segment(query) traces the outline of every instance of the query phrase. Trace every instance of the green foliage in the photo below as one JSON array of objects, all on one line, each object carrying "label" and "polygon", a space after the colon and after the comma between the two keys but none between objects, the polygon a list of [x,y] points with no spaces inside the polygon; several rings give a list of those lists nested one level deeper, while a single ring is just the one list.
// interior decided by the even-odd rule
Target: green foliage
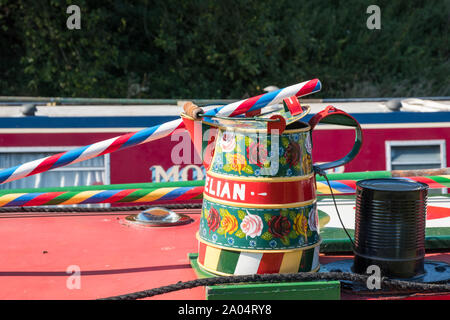
[{"label": "green foliage", "polygon": [[265,232],[261,235],[261,238],[267,241],[269,241],[273,239],[273,237],[271,233],[267,231]]},{"label": "green foliage", "polygon": [[[368,30],[366,26],[368,1],[353,0],[341,1],[298,1],[292,0],[264,1],[214,0],[114,1],[101,1],[11,0],[0,0],[0,94],[81,97],[190,98],[238,98],[260,94],[265,86],[274,85],[281,87],[318,77],[323,83],[323,91],[313,97],[417,96],[450,95],[449,78],[448,21],[449,1],[395,1],[381,0],[376,3],[381,9],[381,30]],[[66,7],[76,3],[81,9],[81,30],[68,30]]]},{"label": "green foliage", "polygon": [[235,236],[239,238],[243,238],[245,237],[245,233],[241,230],[239,228],[235,234]]}]

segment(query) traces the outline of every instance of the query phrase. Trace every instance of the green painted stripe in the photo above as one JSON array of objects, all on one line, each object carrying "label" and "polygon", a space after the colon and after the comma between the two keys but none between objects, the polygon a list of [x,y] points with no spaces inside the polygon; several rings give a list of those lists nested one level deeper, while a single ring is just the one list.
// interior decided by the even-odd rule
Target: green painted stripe
[{"label": "green painted stripe", "polygon": [[273,283],[243,284],[233,284],[208,286],[206,289],[206,299],[209,300],[340,300],[340,281],[312,281],[310,282]]},{"label": "green painted stripe", "polygon": [[153,189],[140,189],[142,190],[137,190],[131,193],[117,202],[122,203],[126,203],[134,201],[139,199],[145,196],[151,192],[155,190]]},{"label": "green painted stripe", "polygon": [[426,178],[432,179],[434,181],[440,183],[449,183],[450,181],[450,179],[446,177],[440,176],[427,176]]},{"label": "green painted stripe", "polygon": [[78,192],[67,192],[63,194],[62,194],[44,204],[47,205],[57,205],[66,201],[70,199],[76,195],[80,193]]},{"label": "green painted stripe", "polygon": [[[373,171],[369,172],[353,172],[345,173],[327,174],[327,176],[330,181],[333,180],[360,180],[364,179],[381,178],[391,178],[392,176],[391,172],[389,171]],[[319,181],[324,181],[327,180],[323,177],[316,175],[316,180]]]},{"label": "green painted stripe", "polygon": [[301,261],[298,272],[307,272],[311,271],[314,253],[314,249],[316,248],[312,248],[304,251],[302,255]]},{"label": "green painted stripe", "polygon": [[217,267],[217,271],[229,274],[234,274],[240,254],[240,252],[238,251],[234,251],[226,250],[222,249],[219,259],[218,265]]}]

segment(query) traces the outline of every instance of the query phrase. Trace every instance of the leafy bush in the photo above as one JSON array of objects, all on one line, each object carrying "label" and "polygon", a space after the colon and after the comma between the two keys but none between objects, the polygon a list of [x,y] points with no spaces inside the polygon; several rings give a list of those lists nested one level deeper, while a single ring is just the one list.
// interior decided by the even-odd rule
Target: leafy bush
[{"label": "leafy bush", "polygon": [[324,85],[321,93],[313,98],[326,97],[426,96],[450,95],[449,76],[448,23],[449,1],[377,1],[381,9],[381,30],[369,30],[366,26],[368,1],[351,0],[341,1],[271,1],[209,0],[117,1],[94,1],[80,0],[75,3],[81,8],[81,30],[68,30],[66,9],[73,1],[39,0],[0,0],[0,94],[81,97],[190,98],[240,98],[244,95],[260,94],[265,86],[274,85],[281,87],[318,77]]}]

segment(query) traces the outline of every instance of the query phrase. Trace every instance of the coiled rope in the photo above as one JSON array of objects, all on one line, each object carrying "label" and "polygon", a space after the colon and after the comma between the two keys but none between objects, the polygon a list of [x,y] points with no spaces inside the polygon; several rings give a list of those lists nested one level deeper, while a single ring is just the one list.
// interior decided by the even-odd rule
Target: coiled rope
[{"label": "coiled rope", "polygon": [[[195,288],[196,287],[240,283],[268,283],[291,282],[306,281],[325,280],[329,281],[333,280],[357,282],[366,284],[370,276],[357,274],[340,272],[316,273],[308,273],[276,274],[258,274],[238,276],[220,276],[216,277],[199,279],[183,282],[179,281],[178,283],[151,289],[100,299],[101,300],[136,300],[176,291]],[[450,292],[450,284],[431,284],[387,279],[383,277],[380,280],[380,288],[393,290],[397,292],[412,293],[445,293]]]}]

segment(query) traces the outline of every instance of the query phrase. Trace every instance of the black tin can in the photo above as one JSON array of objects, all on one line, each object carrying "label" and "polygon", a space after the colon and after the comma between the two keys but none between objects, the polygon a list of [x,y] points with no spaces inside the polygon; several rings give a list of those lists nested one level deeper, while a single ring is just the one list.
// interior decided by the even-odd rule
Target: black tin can
[{"label": "black tin can", "polygon": [[426,207],[428,188],[426,184],[405,179],[368,179],[357,182],[356,195],[355,239],[353,271],[360,274],[366,274],[367,268],[371,265],[376,265],[380,267],[382,276],[393,278],[410,278],[424,273]]}]

